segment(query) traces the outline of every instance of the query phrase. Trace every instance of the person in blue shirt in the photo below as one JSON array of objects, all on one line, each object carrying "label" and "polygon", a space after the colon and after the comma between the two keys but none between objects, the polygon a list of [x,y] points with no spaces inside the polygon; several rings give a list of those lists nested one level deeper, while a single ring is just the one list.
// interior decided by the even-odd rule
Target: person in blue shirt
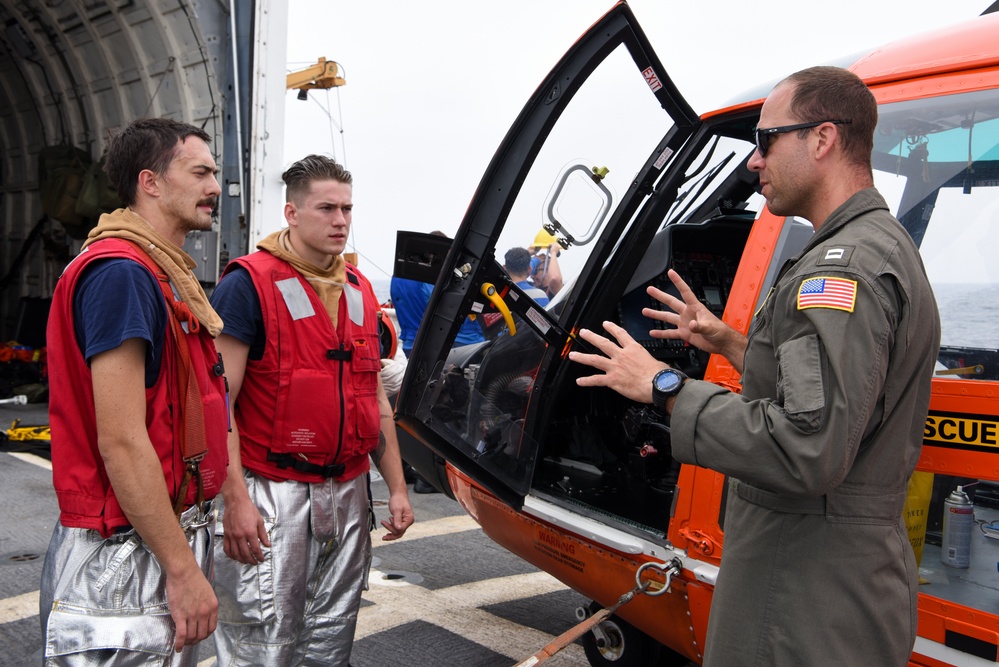
[{"label": "person in blue shirt", "polygon": [[544,290],[537,287],[529,281],[532,269],[531,264],[532,255],[526,248],[515,247],[508,250],[504,257],[504,267],[513,282],[542,307],[547,306],[550,300],[548,295]]},{"label": "person in blue shirt", "polygon": [[564,285],[563,279],[558,259],[563,249],[558,240],[543,228],[536,236],[533,242],[528,248],[532,255],[531,260],[531,271],[529,280],[536,287],[545,291],[549,298],[554,298]]},{"label": "person in blue shirt", "polygon": [[[390,296],[400,330],[399,339],[405,358],[410,357],[415,340],[422,318],[428,307],[433,288],[432,284],[405,278],[393,276],[390,283]],[[483,342],[485,338],[481,326],[467,317],[456,335],[454,346],[460,346]],[[416,494],[436,493],[437,489],[421,476],[404,461],[404,466],[407,478],[413,480],[413,489]],[[434,235],[445,236],[443,232],[435,231]],[[394,395],[390,400],[395,401]]]},{"label": "person in blue shirt", "polygon": [[390,285],[390,295],[400,330],[399,337],[405,357],[409,358],[421,320],[428,305],[433,288],[431,284],[409,279],[393,276]]},{"label": "person in blue shirt", "polygon": [[[400,340],[404,354],[409,358],[421,320],[427,308],[433,288],[432,284],[393,276],[390,285],[391,298],[400,330]],[[480,325],[467,317],[457,333],[454,345],[459,346],[467,345],[484,341],[484,335]]]},{"label": "person in blue shirt", "polygon": [[[427,309],[433,289],[432,284],[404,278],[393,276],[390,283],[390,295],[400,330],[399,337],[405,357],[409,358],[421,320]],[[481,327],[476,321],[466,318],[458,332],[454,343],[455,347],[483,342],[485,338]],[[433,231],[432,235],[447,237],[442,231]]]}]

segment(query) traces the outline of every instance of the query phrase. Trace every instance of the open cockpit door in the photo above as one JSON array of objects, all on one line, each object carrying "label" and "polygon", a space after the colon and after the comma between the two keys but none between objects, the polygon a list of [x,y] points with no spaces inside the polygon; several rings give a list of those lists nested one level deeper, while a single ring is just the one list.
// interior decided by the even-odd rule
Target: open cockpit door
[{"label": "open cockpit door", "polygon": [[[547,420],[546,400],[565,375],[563,362],[581,314],[606,273],[615,248],[657,198],[674,198],[677,187],[669,182],[672,167],[700,121],[670,81],[628,6],[620,2],[579,39],[543,82],[510,129],[483,176],[454,241],[439,249],[447,252],[436,278],[436,286],[419,330],[395,411],[400,424],[435,452],[509,504],[519,507],[529,490]],[[470,318],[483,334],[482,342],[457,346],[457,332]],[[396,275],[407,277],[406,257],[397,258]],[[530,280],[516,273],[526,254]],[[428,280],[420,269],[409,277]]]}]

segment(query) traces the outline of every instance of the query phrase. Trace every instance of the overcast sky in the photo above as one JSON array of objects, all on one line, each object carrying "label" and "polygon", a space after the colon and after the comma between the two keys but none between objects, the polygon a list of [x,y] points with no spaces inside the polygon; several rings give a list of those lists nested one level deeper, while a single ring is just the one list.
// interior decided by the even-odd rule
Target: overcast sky
[{"label": "overcast sky", "polygon": [[[360,255],[360,268],[370,279],[379,280],[391,273],[396,230],[441,231],[454,236],[485,167],[514,119],[552,66],[584,31],[614,5],[610,0],[505,0],[501,2],[458,0],[366,0],[362,1],[290,0],[288,70],[301,69],[323,57],[340,63],[347,85],[331,91],[314,91],[307,102],[298,101],[293,91],[286,96],[285,164],[312,152],[335,155],[354,174],[352,246]],[[723,105],[738,93],[810,65],[821,64],[902,37],[978,16],[991,0],[839,0],[821,3],[798,0],[715,0],[696,2],[633,0],[629,3],[671,77],[698,114]]]}]

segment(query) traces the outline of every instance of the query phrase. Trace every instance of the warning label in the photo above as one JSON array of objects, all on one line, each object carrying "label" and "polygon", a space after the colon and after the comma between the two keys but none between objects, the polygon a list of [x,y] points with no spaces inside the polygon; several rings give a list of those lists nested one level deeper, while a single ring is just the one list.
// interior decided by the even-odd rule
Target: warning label
[{"label": "warning label", "polygon": [[924,440],[927,444],[976,450],[993,451],[999,448],[999,422],[995,417],[952,413],[930,413],[927,417],[924,429]]},{"label": "warning label", "polygon": [[305,428],[300,428],[292,431],[290,435],[290,440],[289,445],[298,448],[305,448],[303,447],[314,448],[317,446],[316,439],[316,432]]},{"label": "warning label", "polygon": [[575,558],[576,544],[544,529],[539,529],[534,544],[535,548],[554,560],[579,572],[584,572],[585,564],[582,560]]}]

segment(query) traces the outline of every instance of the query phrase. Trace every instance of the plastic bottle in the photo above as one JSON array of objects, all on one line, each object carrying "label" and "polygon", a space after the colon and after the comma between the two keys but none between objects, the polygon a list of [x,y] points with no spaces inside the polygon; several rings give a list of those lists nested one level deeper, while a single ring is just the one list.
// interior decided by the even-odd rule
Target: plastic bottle
[{"label": "plastic bottle", "polygon": [[943,532],[941,550],[941,560],[943,564],[959,568],[968,568],[970,564],[970,554],[972,530],[974,525],[974,507],[962,486],[957,486],[957,490],[953,492],[944,500]]}]

